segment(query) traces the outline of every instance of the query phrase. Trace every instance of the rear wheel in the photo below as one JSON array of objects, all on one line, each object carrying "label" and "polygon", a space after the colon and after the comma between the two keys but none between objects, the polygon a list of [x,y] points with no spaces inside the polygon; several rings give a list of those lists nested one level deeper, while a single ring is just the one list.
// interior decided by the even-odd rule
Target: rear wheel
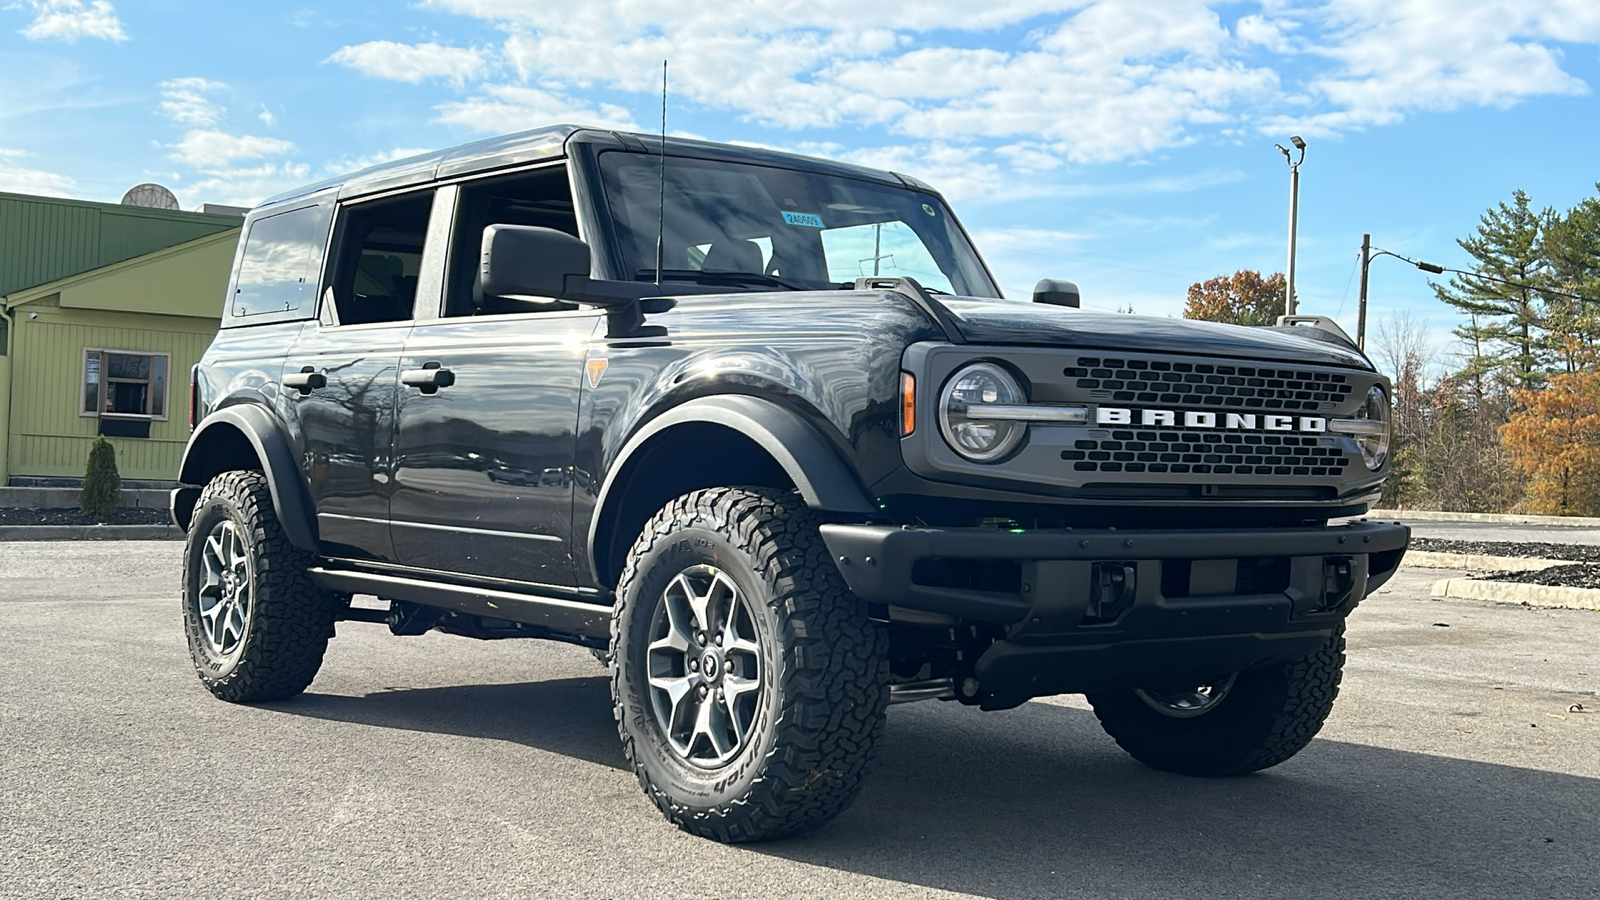
[{"label": "rear wheel", "polygon": [[884,724],[888,693],[887,634],[845,586],[818,535],[814,514],[790,495],[764,488],[717,488],[678,497],[651,520],[631,551],[619,583],[613,638],[613,700],[626,755],[644,791],[671,822],[692,833],[728,842],[774,839],[814,828],[840,813],[854,799]]},{"label": "rear wheel", "polygon": [[1345,647],[1342,624],[1323,647],[1301,659],[1268,668],[1238,673],[1210,684],[1178,688],[1115,691],[1093,694],[1088,698],[1105,731],[1131,756],[1157,769],[1195,776],[1216,777],[1239,775],[1271,767],[1290,758],[1309,745],[1331,710],[1341,678]]},{"label": "rear wheel", "polygon": [[339,606],[338,596],[315,585],[307,574],[314,557],[289,543],[277,519],[266,477],[258,471],[229,471],[217,476],[205,487],[198,499],[187,535],[184,568],[183,616],[191,656],[201,681],[216,697],[233,702],[254,702],[283,699],[302,692],[318,672]]}]

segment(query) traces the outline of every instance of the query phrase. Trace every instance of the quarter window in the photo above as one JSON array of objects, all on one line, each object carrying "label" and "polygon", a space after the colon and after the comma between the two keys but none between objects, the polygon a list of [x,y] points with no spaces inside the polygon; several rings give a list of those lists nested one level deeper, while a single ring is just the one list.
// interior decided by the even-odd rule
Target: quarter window
[{"label": "quarter window", "polygon": [[98,349],[85,349],[84,358],[80,416],[125,416],[167,419],[168,374],[170,367],[170,355]]},{"label": "quarter window", "polygon": [[311,317],[315,308],[315,286],[318,280],[328,223],[326,209],[318,206],[311,206],[255,220],[250,226],[243,250],[232,310],[235,318],[277,313],[286,318]]}]

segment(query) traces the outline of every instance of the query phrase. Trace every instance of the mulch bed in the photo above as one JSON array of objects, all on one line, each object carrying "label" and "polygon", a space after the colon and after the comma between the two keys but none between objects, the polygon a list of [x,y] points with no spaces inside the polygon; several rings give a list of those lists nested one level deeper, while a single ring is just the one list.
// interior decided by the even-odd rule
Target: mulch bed
[{"label": "mulch bed", "polygon": [[1557,566],[1539,571],[1513,572],[1492,572],[1473,576],[1474,580],[1481,580],[1583,588],[1600,588],[1600,546],[1541,543],[1484,542],[1419,538],[1411,541],[1411,548],[1420,551],[1563,560],[1569,560],[1575,564]]},{"label": "mulch bed", "polygon": [[6,508],[0,510],[0,525],[6,526],[53,525],[149,525],[171,523],[169,511],[150,508],[126,508],[116,510],[112,515],[98,519],[84,515],[75,509],[28,509]]},{"label": "mulch bed", "polygon": [[1564,560],[1579,562],[1600,562],[1600,546],[1542,543],[1485,542],[1420,538],[1415,538],[1411,541],[1410,548],[1418,551]]}]

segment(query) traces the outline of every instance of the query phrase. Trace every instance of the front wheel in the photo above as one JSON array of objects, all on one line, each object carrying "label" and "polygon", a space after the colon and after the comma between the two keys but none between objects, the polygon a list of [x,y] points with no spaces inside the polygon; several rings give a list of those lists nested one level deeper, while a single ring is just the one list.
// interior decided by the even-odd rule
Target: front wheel
[{"label": "front wheel", "polygon": [[1320,730],[1337,695],[1343,667],[1345,646],[1342,624],[1321,648],[1301,659],[1271,667],[1234,674],[1209,684],[1177,689],[1111,691],[1093,694],[1088,698],[1104,730],[1130,755],[1155,769],[1209,778],[1240,775],[1277,765],[1303,750]]},{"label": "front wheel", "polygon": [[726,842],[769,840],[814,828],[841,812],[854,799],[883,726],[888,697],[887,634],[845,586],[818,535],[816,517],[792,496],[765,488],[717,488],[690,493],[670,503],[651,520],[630,552],[620,580],[612,641],[614,707],[626,756],[645,792],[669,820],[688,832]]},{"label": "front wheel", "polygon": [[338,608],[336,595],[317,586],[307,573],[313,556],[289,543],[277,518],[265,476],[259,471],[228,471],[217,476],[201,491],[188,531],[184,559],[183,618],[191,656],[201,682],[217,697],[232,702],[256,702],[284,699],[305,690],[320,667]]}]

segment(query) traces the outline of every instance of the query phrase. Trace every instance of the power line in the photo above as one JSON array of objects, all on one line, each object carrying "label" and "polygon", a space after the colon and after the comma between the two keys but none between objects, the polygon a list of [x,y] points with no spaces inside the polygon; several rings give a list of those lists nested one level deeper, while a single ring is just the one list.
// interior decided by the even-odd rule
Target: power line
[{"label": "power line", "polygon": [[1400,254],[1374,247],[1374,255],[1381,254],[1388,255],[1406,262],[1423,271],[1435,274],[1451,273],[1477,279],[1495,282],[1514,287],[1530,290],[1549,295],[1559,296],[1583,302],[1600,304],[1600,300],[1569,292],[1537,286],[1524,282],[1514,281],[1480,273],[1448,267],[1413,259]]}]

